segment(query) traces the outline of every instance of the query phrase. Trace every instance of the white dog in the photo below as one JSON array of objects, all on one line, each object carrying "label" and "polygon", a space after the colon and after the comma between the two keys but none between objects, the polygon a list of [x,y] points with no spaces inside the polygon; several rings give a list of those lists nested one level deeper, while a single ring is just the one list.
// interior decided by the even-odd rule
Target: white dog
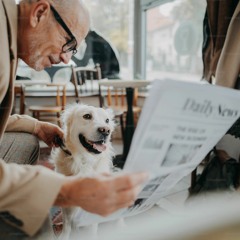
[{"label": "white dog", "polygon": [[54,159],[57,171],[67,176],[74,175],[79,175],[84,176],[95,173],[111,172],[110,171],[112,164],[112,158],[114,155],[113,149],[110,141],[112,132],[114,128],[113,116],[112,111],[85,105],[73,104],[68,107],[64,112],[62,116],[63,129],[64,133],[64,140],[66,151],[60,148],[57,149],[53,152],[52,157]]},{"label": "white dog", "polygon": [[[112,159],[114,155],[113,149],[110,141],[112,132],[114,128],[113,115],[112,111],[80,104],[75,104],[68,106],[62,115],[62,119],[64,135],[64,140],[62,143],[60,139],[57,141],[61,148],[58,148],[53,151],[51,157],[55,163],[56,171],[68,176],[74,175],[83,176],[88,176],[97,173],[108,173],[111,171],[112,163]],[[66,236],[75,225],[71,222],[71,218],[76,211],[80,211],[80,208],[75,208],[73,209],[67,209],[63,211],[64,225],[64,229],[62,234],[66,240]]]}]

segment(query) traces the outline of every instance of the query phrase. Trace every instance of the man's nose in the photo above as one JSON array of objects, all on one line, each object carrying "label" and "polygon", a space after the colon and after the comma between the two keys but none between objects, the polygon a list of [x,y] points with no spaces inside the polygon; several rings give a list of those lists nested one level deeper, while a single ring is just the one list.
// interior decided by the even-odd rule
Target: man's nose
[{"label": "man's nose", "polygon": [[72,56],[72,52],[71,51],[66,53],[61,53],[60,56],[61,61],[66,64],[69,62]]}]

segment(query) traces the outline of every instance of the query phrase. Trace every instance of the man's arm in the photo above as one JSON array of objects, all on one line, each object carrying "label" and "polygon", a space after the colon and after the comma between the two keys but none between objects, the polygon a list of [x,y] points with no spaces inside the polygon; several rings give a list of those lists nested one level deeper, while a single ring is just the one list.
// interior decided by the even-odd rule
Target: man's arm
[{"label": "man's arm", "polygon": [[114,175],[112,176],[100,175],[96,177],[88,178],[81,178],[71,177],[63,184],[58,196],[54,204],[64,207],[78,206],[89,212],[95,213],[104,216],[108,215],[121,208],[128,207],[133,204],[136,197],[140,190],[140,185],[145,181],[147,177],[147,173],[132,173],[131,175],[129,174]]},{"label": "man's arm", "polygon": [[18,223],[10,222],[31,236],[35,234],[40,228],[48,215],[50,207],[56,204],[65,207],[79,206],[87,211],[105,216],[115,211],[120,208],[127,207],[133,203],[138,192],[140,185],[146,178],[146,174],[141,173],[128,175],[104,176],[104,175],[88,178],[66,177],[44,167],[38,166],[30,166],[14,164],[7,164],[0,159],[0,212],[8,212],[16,218]]},{"label": "man's arm", "polygon": [[22,132],[33,133],[37,122],[38,120],[31,117],[27,115],[21,115],[15,114],[11,116],[10,116],[8,120],[6,131],[13,132]]},{"label": "man's arm", "polygon": [[36,166],[12,164],[8,164],[1,160],[0,161],[0,212],[7,212],[13,216],[17,221],[9,222],[16,227],[21,229],[29,235],[34,235],[42,225],[48,215],[49,211],[55,200],[62,186],[65,181],[65,177],[49,169],[40,166]]},{"label": "man's arm", "polygon": [[18,115],[16,114],[9,117],[6,131],[11,132],[25,132],[33,134],[40,140],[44,141],[48,146],[52,147],[56,145],[54,141],[55,136],[58,135],[61,139],[63,136],[63,130],[56,125],[47,122],[39,121],[38,120],[26,115]]}]

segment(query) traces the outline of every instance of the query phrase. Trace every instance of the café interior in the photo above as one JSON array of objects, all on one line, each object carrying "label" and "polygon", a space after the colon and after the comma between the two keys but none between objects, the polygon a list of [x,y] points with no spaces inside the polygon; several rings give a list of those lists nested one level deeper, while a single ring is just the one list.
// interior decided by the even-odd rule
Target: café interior
[{"label": "caf\u00e9 interior", "polygon": [[[131,144],[137,130],[139,138],[142,130],[138,128],[138,124],[150,122],[156,116],[145,108],[145,104],[152,93],[154,83],[158,81],[174,81],[202,85],[222,85],[228,88],[238,89],[238,76],[232,85],[217,83],[216,73],[224,48],[228,46],[229,39],[239,37],[240,26],[233,31],[231,27],[238,21],[240,8],[238,1],[182,0],[84,0],[91,17],[91,26],[88,34],[76,53],[68,64],[61,63],[37,72],[26,65],[23,61],[19,60],[15,85],[15,100],[13,113],[26,114],[43,121],[47,121],[62,126],[60,114],[72,104],[84,104],[97,107],[113,109],[115,125],[115,129],[112,135],[112,141],[115,154],[113,161],[115,167],[121,170],[124,166],[131,148]],[[101,235],[103,239],[149,239],[191,239],[195,240],[218,239],[226,239],[231,240],[240,239],[240,198],[237,187],[233,189],[213,189],[191,196],[201,173],[205,170],[211,160],[211,153],[218,141],[212,143],[210,152],[205,152],[205,156],[199,159],[194,168],[179,179],[151,208],[136,215],[126,218],[123,226],[106,227]],[[49,159],[51,150],[42,142],[39,164],[50,167]],[[240,170],[237,163],[236,168]]]}]

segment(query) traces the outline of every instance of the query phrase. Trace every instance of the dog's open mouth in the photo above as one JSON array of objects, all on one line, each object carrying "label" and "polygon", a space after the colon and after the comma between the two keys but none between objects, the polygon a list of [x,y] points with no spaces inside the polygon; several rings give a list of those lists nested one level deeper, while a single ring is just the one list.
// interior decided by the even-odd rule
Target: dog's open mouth
[{"label": "dog's open mouth", "polygon": [[93,141],[88,140],[81,134],[79,134],[79,139],[84,148],[85,148],[90,152],[97,154],[99,154],[106,150],[106,147],[105,140],[101,140],[93,142]]}]

